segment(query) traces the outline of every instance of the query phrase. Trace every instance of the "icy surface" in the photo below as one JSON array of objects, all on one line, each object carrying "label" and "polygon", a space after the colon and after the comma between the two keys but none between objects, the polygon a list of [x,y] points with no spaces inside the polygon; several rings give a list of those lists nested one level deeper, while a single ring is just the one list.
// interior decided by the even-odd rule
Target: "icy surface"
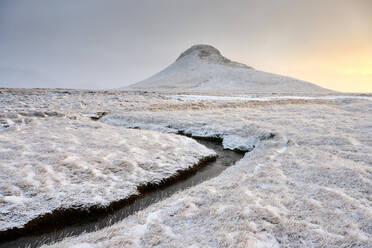
[{"label": "icy surface", "polygon": [[273,92],[278,93],[282,92],[289,93],[297,93],[301,92],[314,93],[330,93],[331,91],[307,82],[288,77],[260,71],[239,63],[233,62],[222,56],[218,50],[208,45],[196,45],[186,51],[172,64],[162,71],[147,79],[129,86],[128,89],[142,90],[181,91],[241,91],[258,93],[263,92]]},{"label": "icy surface", "polygon": [[[329,99],[274,99],[259,102],[228,99],[223,101],[216,99],[188,101],[168,94],[132,92],[99,92],[64,90],[1,90],[0,97],[0,134],[12,133],[15,143],[23,141],[14,131],[35,127],[41,130],[51,130],[47,122],[52,121],[51,127],[61,130],[65,126],[88,125],[81,129],[93,135],[91,126],[96,126],[115,137],[120,137],[129,131],[125,127],[136,127],[169,133],[183,132],[197,136],[222,138],[225,147],[236,148],[256,147],[234,166],[230,167],[219,176],[156,204],[112,226],[99,231],[66,239],[53,247],[180,247],[233,247],[370,247],[372,242],[372,101],[365,99],[357,99],[351,96]],[[103,111],[108,113],[97,122],[91,122],[89,117]],[[8,195],[7,201],[19,204],[24,199]],[[64,136],[61,132],[48,132],[50,136]],[[4,152],[17,151],[18,147],[6,148]],[[112,152],[114,144],[109,143],[106,149]],[[24,134],[22,139],[36,141]],[[126,139],[137,133],[128,133]],[[93,154],[85,158],[95,158]],[[366,98],[372,95],[359,95]],[[34,145],[32,149],[41,149]],[[146,143],[155,141],[148,139]]]},{"label": "icy surface", "polygon": [[310,96],[284,95],[285,96],[266,96],[262,97],[246,96],[224,96],[202,95],[191,95],[193,94],[185,95],[176,95],[171,96],[175,99],[187,101],[265,101],[282,100],[286,99],[309,100],[321,99],[325,100],[346,99],[363,99],[367,100],[372,101],[372,96],[350,95],[332,95]]},{"label": "icy surface", "polygon": [[153,111],[126,111],[116,110],[101,119],[103,123],[120,127],[139,127],[168,132],[180,130],[193,135],[202,136],[223,137],[224,145],[230,147],[255,145],[255,149],[234,166],[227,169],[221,175],[154,205],[112,226],[99,231],[64,240],[52,247],[72,247],[76,246],[105,247],[177,247],[181,244],[185,247],[370,247],[372,240],[372,124],[372,101],[356,99],[335,99],[331,101],[292,102],[278,104],[274,102],[252,107],[248,106],[236,108],[229,106],[203,110]]},{"label": "icy surface", "polygon": [[199,160],[215,153],[191,139],[185,137],[148,131],[132,130],[117,128],[88,120],[71,120],[67,118],[46,117],[44,118],[31,118],[27,124],[22,124],[7,128],[0,132],[0,231],[15,227],[21,227],[29,221],[39,216],[57,209],[70,208],[86,208],[94,205],[99,206],[106,206],[113,202],[137,194],[137,186],[149,183],[158,183],[163,179],[176,174],[177,170],[183,170],[198,164]]}]

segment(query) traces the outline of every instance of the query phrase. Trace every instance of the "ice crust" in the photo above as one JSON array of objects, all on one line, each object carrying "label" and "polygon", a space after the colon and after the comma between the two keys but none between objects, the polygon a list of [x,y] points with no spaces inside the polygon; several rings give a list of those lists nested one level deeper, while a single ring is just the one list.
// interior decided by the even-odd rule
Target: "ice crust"
[{"label": "ice crust", "polygon": [[[80,125],[87,122],[90,116],[100,111],[110,112],[97,122],[89,121],[89,125],[97,125],[114,133],[127,132],[126,127],[146,129],[168,133],[184,132],[192,135],[223,138],[224,147],[256,147],[235,165],[230,167],[217,177],[161,201],[111,226],[98,231],[66,239],[50,247],[181,247],[270,247],[369,247],[372,242],[372,102],[367,99],[357,99],[347,96],[331,99],[291,99],[269,100],[256,105],[237,100],[196,100],[191,103],[168,94],[129,92],[99,92],[44,90],[1,90],[1,136],[10,129],[24,128],[39,124],[41,129],[51,129],[46,125],[51,118],[59,128],[76,122]],[[8,201],[18,202],[23,199],[9,197]],[[7,147],[7,152],[13,151],[17,147]],[[140,135],[142,131],[132,129]],[[20,138],[14,134],[15,141]]]},{"label": "ice crust", "polygon": [[321,99],[325,100],[348,99],[362,99],[372,101],[372,96],[350,95],[344,94],[346,95],[321,95],[315,96],[317,95],[311,96],[292,95],[274,96],[263,96],[259,97],[246,95],[234,96],[198,95],[189,94],[187,95],[181,95],[183,94],[177,95],[178,94],[171,96],[174,98],[179,100],[188,101],[246,101],[266,101],[281,100],[290,99],[295,100],[293,99],[302,100],[310,100]]}]

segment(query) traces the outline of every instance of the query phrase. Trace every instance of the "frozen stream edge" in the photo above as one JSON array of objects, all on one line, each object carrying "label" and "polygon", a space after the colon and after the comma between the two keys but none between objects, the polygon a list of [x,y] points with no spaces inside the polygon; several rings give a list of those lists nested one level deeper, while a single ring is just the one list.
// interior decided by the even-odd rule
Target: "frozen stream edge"
[{"label": "frozen stream edge", "polygon": [[[172,195],[177,192],[198,184],[219,175],[228,165],[232,165],[243,157],[246,151],[234,151],[222,148],[222,139],[214,137],[192,137],[200,143],[217,152],[218,158],[215,156],[206,157],[193,167],[185,170],[179,171],[171,177],[163,180],[159,185],[153,184],[149,184],[138,187],[140,195],[135,195],[119,201],[114,202],[107,207],[100,207],[94,206],[88,209],[70,209],[58,210],[52,213],[44,215],[39,219],[34,220],[23,229],[13,229],[0,233],[0,241],[5,243],[0,244],[0,247],[38,247],[44,244],[48,244],[59,241],[68,236],[74,236],[82,233],[94,231],[101,229],[125,218],[130,215]],[[181,130],[179,134],[184,135]],[[49,226],[53,223],[54,227]]]}]

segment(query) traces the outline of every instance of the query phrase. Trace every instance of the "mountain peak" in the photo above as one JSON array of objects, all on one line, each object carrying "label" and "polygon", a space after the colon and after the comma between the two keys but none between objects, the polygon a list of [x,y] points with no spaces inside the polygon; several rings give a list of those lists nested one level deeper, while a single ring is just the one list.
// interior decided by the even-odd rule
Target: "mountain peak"
[{"label": "mountain peak", "polygon": [[188,49],[179,56],[177,60],[178,60],[188,55],[193,54],[197,54],[201,59],[213,55],[222,56],[219,50],[218,50],[214,47],[210,45],[198,44],[199,45],[194,45]]},{"label": "mountain peak", "polygon": [[223,56],[222,55],[219,50],[214,47],[210,45],[200,44],[196,45],[194,45],[188,49],[179,56],[176,61],[178,61],[189,56],[196,56],[200,59],[208,63],[220,64],[223,65],[232,67],[236,67],[249,69],[253,69],[253,68],[243,64],[236,62],[230,60]]},{"label": "mountain peak", "polygon": [[221,54],[219,50],[209,45],[194,45],[182,53],[177,60],[166,68],[149,78],[137,83],[131,85],[125,89],[138,90],[144,90],[190,92],[202,92],[206,91],[213,92],[220,92],[269,93],[326,93],[330,91],[310,83],[288,77],[256,70],[243,64],[229,60]]}]

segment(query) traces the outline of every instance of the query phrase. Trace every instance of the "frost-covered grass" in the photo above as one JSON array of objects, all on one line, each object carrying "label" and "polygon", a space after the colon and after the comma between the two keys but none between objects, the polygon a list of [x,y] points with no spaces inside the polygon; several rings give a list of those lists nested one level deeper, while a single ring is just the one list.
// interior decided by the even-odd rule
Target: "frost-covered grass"
[{"label": "frost-covered grass", "polygon": [[[335,104],[327,104],[267,105],[253,108],[225,109],[199,111],[149,112],[115,112],[103,118],[102,122],[124,126],[137,126],[167,132],[171,132],[179,129],[197,135],[216,135],[234,140],[240,145],[255,144],[256,149],[249,153],[236,165],[226,170],[218,177],[162,201],[112,226],[96,232],[65,240],[52,247],[71,247],[83,245],[89,247],[177,247],[181,244],[186,247],[370,247],[372,240],[372,204],[371,200],[372,178],[372,105],[371,101],[353,100],[335,100]],[[275,133],[275,139],[257,139],[268,133]]]},{"label": "frost-covered grass", "polygon": [[[65,239],[51,247],[248,247],[370,247],[372,240],[372,101],[348,98],[323,100],[311,99],[300,99],[267,101],[257,104],[210,100],[191,104],[171,96],[154,93],[94,92],[90,93],[77,91],[70,94],[43,90],[40,95],[27,91],[29,95],[10,93],[0,95],[2,106],[2,124],[10,126],[6,130],[51,118],[56,121],[72,122],[85,123],[88,117],[99,111],[110,112],[97,123],[88,122],[118,134],[128,127],[138,127],[167,133],[180,131],[197,136],[223,137],[224,147],[256,147],[234,166],[230,167],[219,176],[159,202],[116,224],[96,232]],[[51,116],[54,110],[65,117],[37,117],[39,111]],[[272,134],[276,134],[273,139],[268,139]]]},{"label": "frost-covered grass", "polygon": [[216,154],[210,150],[191,139],[179,136],[149,131],[133,130],[118,128],[88,120],[72,120],[61,117],[53,117],[37,118],[33,117],[27,124],[16,125],[0,131],[0,231],[15,227],[21,227],[29,221],[58,209],[67,209],[71,208],[84,209],[93,206],[106,206],[113,202],[138,194],[137,187],[149,183],[157,184],[163,180],[176,174],[178,170],[184,170],[198,164],[201,159]]}]

